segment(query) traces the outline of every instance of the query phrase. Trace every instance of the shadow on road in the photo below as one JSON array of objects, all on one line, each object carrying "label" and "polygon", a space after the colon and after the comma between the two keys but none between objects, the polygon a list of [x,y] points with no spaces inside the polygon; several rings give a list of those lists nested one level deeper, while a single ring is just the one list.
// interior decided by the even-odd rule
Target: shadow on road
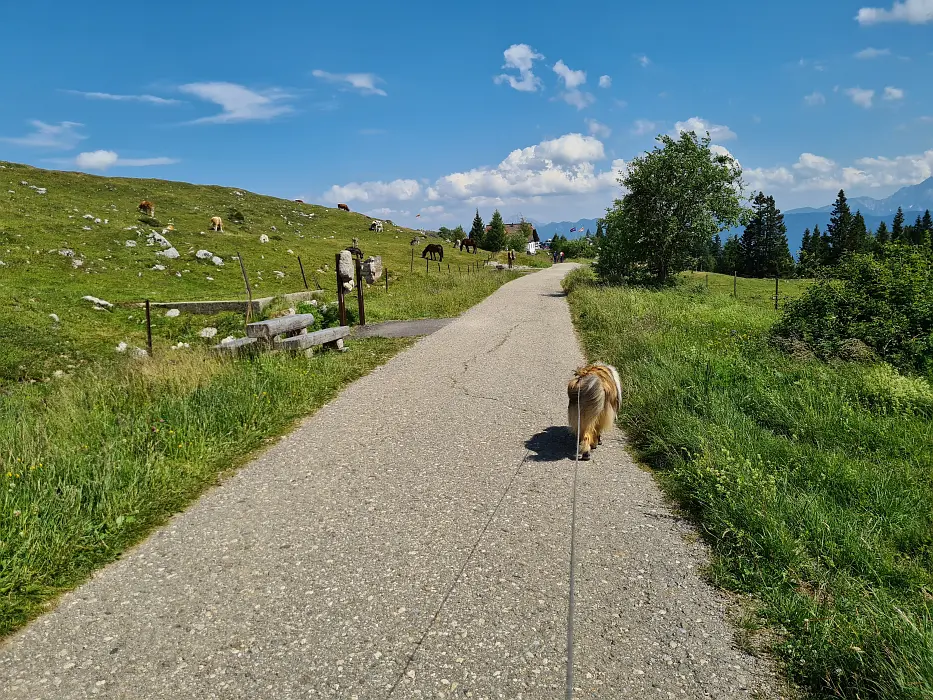
[{"label": "shadow on road", "polygon": [[530,461],[545,462],[554,462],[573,458],[574,442],[573,437],[566,426],[551,426],[529,438],[525,443],[525,447],[534,454],[529,457]]}]

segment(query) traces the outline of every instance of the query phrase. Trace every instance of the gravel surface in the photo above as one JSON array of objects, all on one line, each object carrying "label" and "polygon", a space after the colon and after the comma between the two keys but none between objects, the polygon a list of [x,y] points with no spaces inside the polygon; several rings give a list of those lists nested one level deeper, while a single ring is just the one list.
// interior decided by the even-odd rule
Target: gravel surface
[{"label": "gravel surface", "polygon": [[[513,282],[361,380],[137,547],[61,600],[57,608],[0,645],[0,698],[524,698],[563,698],[564,685],[573,440],[566,428],[566,381],[582,359],[558,282],[571,266],[564,263]],[[577,698],[726,698],[779,697],[768,665],[736,649],[725,615],[725,600],[697,575],[705,554],[686,525],[669,512],[651,477],[632,462],[618,436],[611,436],[579,470],[575,668]]]}]

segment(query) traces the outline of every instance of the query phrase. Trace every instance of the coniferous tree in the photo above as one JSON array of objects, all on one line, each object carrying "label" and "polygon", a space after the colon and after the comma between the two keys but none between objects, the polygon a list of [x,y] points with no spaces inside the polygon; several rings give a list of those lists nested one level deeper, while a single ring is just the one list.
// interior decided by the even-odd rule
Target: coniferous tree
[{"label": "coniferous tree", "polygon": [[827,229],[828,248],[824,264],[835,265],[839,263],[845,253],[852,250],[854,219],[849,208],[844,190],[840,190],[837,196]]},{"label": "coniferous tree", "polygon": [[813,275],[818,269],[826,264],[827,250],[827,236],[821,232],[818,225],[815,225],[811,236],[810,249],[811,253],[808,262],[808,274]]},{"label": "coniferous tree", "polygon": [[723,247],[723,272],[726,274],[733,274],[741,271],[743,263],[742,260],[742,248],[741,243],[738,237],[734,235],[729,237]]},{"label": "coniferous tree", "polygon": [[798,271],[801,276],[809,276],[810,271],[812,264],[812,236],[809,228],[806,228],[803,235],[801,246],[798,256],[799,262],[798,267]]},{"label": "coniferous tree", "polygon": [[911,245],[920,246],[925,242],[924,235],[924,231],[921,214],[918,214],[914,224],[905,228],[905,238]]},{"label": "coniferous tree", "polygon": [[933,218],[929,209],[926,209],[921,220],[921,224],[924,231],[928,232],[933,232]]},{"label": "coniferous tree", "polygon": [[479,246],[483,246],[485,237],[485,226],[477,208],[470,232],[470,238]]},{"label": "coniferous tree", "polygon": [[712,252],[715,260],[714,267],[714,271],[718,273],[725,273],[724,264],[723,246],[720,234],[718,233],[714,236]]},{"label": "coniferous tree", "polygon": [[785,274],[793,268],[793,259],[789,251],[783,215],[776,207],[774,198],[760,192],[753,201],[753,214],[741,238],[742,254],[742,274],[751,277],[767,277],[777,274]]},{"label": "coniferous tree", "polygon": [[846,248],[848,252],[864,252],[870,249],[871,238],[864,218],[858,209],[853,219],[853,224],[850,233],[850,237]]},{"label": "coniferous tree", "polygon": [[876,251],[880,251],[891,241],[891,236],[885,221],[881,221],[878,226],[877,230],[874,237]]},{"label": "coniferous tree", "polygon": [[506,232],[502,216],[496,209],[490,221],[490,231],[485,235],[484,248],[492,252],[498,252],[504,249],[506,242]]},{"label": "coniferous tree", "polygon": [[899,206],[892,223],[891,240],[895,242],[899,242],[903,240],[905,217],[901,207]]}]

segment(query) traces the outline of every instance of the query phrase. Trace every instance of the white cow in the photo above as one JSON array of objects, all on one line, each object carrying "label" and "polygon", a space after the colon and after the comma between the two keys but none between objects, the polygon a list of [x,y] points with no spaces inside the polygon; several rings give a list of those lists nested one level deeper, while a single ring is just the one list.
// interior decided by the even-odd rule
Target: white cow
[{"label": "white cow", "polygon": [[383,232],[383,222],[377,220],[373,220],[369,228],[370,231]]}]

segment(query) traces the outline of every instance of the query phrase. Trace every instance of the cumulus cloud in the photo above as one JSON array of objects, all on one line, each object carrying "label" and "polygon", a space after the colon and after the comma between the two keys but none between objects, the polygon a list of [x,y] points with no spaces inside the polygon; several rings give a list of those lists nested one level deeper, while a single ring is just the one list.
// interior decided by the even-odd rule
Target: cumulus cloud
[{"label": "cumulus cloud", "polygon": [[611,128],[606,125],[601,123],[596,120],[591,118],[584,119],[590,134],[596,137],[603,138],[608,138],[612,132]]},{"label": "cumulus cloud", "polygon": [[226,123],[257,120],[267,120],[293,111],[292,107],[285,103],[291,96],[278,89],[274,89],[261,92],[251,90],[241,85],[225,82],[187,83],[179,87],[180,91],[206,101],[221,105],[222,113],[197,119],[191,123]]},{"label": "cumulus cloud", "polygon": [[495,167],[481,167],[442,176],[424,189],[416,180],[398,180],[391,182],[365,182],[333,187],[323,196],[329,202],[354,200],[385,205],[420,197],[438,207],[445,201],[479,204],[528,201],[543,197],[588,194],[617,188],[617,174],[627,166],[623,160],[614,160],[608,169],[598,170],[595,164],[606,159],[604,144],[595,137],[572,133],[525,148],[514,150]]},{"label": "cumulus cloud", "polygon": [[807,152],[800,155],[797,162],[793,166],[794,169],[803,172],[808,172],[825,173],[830,172],[836,167],[836,163],[830,159]]},{"label": "cumulus cloud", "polygon": [[560,95],[561,99],[580,110],[593,103],[595,99],[593,95],[579,89],[586,81],[586,75],[585,71],[579,70],[572,70],[560,59],[552,68],[562,82],[565,88]]},{"label": "cumulus cloud", "polygon": [[711,123],[698,117],[692,117],[684,121],[675,123],[674,135],[677,136],[684,132],[691,131],[695,132],[698,136],[704,136],[707,132],[712,140],[718,142],[737,138],[736,134],[727,126],[714,124]]},{"label": "cumulus cloud", "polygon": [[612,80],[611,76],[607,75],[603,75],[599,77],[598,84],[600,88],[610,88],[612,84]]},{"label": "cumulus cloud", "polygon": [[888,48],[880,49],[869,47],[856,53],[855,57],[859,59],[872,59],[884,56],[888,56],[892,53]]},{"label": "cumulus cloud", "polygon": [[933,21],[933,0],[904,0],[902,1],[895,1],[890,9],[878,8],[863,8],[859,10],[856,19],[861,25],[869,25],[886,22],[904,22],[914,24],[923,24]]},{"label": "cumulus cloud", "polygon": [[785,167],[777,167],[773,168],[756,168],[743,170],[743,177],[747,182],[752,191],[764,191],[787,188],[793,184],[795,179],[793,173]]},{"label": "cumulus cloud", "polygon": [[83,125],[75,122],[65,121],[56,124],[48,124],[39,120],[32,120],[28,123],[33,127],[33,132],[21,137],[0,137],[0,141],[11,143],[18,146],[65,150],[73,148],[82,140],[88,138],[82,134],[78,133],[77,129]]},{"label": "cumulus cloud", "polygon": [[98,150],[90,152],[81,152],[75,159],[75,165],[81,169],[96,170],[105,170],[115,166],[132,167],[140,167],[177,164],[177,159],[162,157],[153,158],[133,159],[120,158],[116,152],[107,150]]},{"label": "cumulus cloud", "polygon": [[331,73],[320,69],[312,70],[312,76],[330,83],[340,84],[346,89],[354,90],[364,95],[370,95],[387,96],[386,91],[378,87],[377,84],[386,82],[373,73],[349,73],[343,74]]},{"label": "cumulus cloud", "polygon": [[853,103],[867,109],[872,107],[875,91],[868,89],[863,89],[859,87],[854,87],[845,90],[845,93],[849,96]]},{"label": "cumulus cloud", "polygon": [[638,54],[634,58],[644,69],[650,65],[651,65],[651,61],[647,55],[643,54]]},{"label": "cumulus cloud", "polygon": [[904,90],[899,88],[889,86],[884,89],[883,99],[887,101],[895,101],[900,100],[904,98],[905,94]]},{"label": "cumulus cloud", "polygon": [[804,97],[804,102],[809,106],[817,106],[826,104],[826,99],[824,95],[818,91],[814,91],[814,92]]},{"label": "cumulus cloud", "polygon": [[114,94],[101,92],[89,92],[74,90],[65,90],[64,92],[80,96],[93,100],[114,101],[137,102],[159,105],[168,105],[181,104],[180,100],[164,98],[147,94],[135,95]]},{"label": "cumulus cloud", "polygon": [[655,131],[656,133],[658,126],[655,122],[643,119],[637,119],[634,123],[631,133],[637,136],[642,136]]},{"label": "cumulus cloud", "polygon": [[515,90],[525,92],[535,92],[542,86],[541,80],[533,72],[533,65],[535,60],[544,59],[543,55],[537,53],[533,48],[526,44],[514,44],[504,51],[505,62],[503,68],[507,70],[519,70],[519,76],[502,74],[494,78],[495,84],[507,83]]}]

